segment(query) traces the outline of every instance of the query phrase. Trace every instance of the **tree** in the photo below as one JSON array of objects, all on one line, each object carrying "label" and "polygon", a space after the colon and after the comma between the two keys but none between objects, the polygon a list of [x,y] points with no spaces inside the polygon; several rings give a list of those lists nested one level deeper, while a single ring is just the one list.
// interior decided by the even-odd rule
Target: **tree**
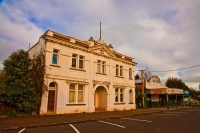
[{"label": "tree", "polygon": [[40,107],[41,103],[41,99],[42,95],[46,90],[47,92],[47,88],[48,88],[46,84],[45,83],[44,79],[45,73],[45,55],[44,57],[43,51],[39,51],[41,52],[33,59],[32,60],[30,68],[31,68],[31,79],[32,85],[38,95],[38,97],[39,103],[37,107],[37,111],[39,112]]},{"label": "tree", "polygon": [[200,99],[200,91],[198,91],[192,88],[188,88],[190,89],[190,94],[192,98],[199,101]]},{"label": "tree", "polygon": [[145,65],[144,78],[147,80],[145,81],[150,81],[151,77],[153,76],[152,72],[151,72],[149,67],[146,65]]},{"label": "tree", "polygon": [[4,75],[3,70],[0,70],[1,71],[0,74],[0,104],[3,103],[3,98],[5,94],[5,88],[4,79]]},{"label": "tree", "polygon": [[170,88],[177,88],[185,90],[189,90],[188,86],[181,80],[183,79],[173,78],[175,77],[171,77],[169,78],[168,78],[166,82],[166,86]]},{"label": "tree", "polygon": [[141,79],[140,78],[140,77],[137,73],[135,76],[136,81],[137,80]]},{"label": "tree", "polygon": [[140,71],[138,76],[141,77],[139,76],[140,74],[142,79],[142,71],[143,71],[143,77],[148,83],[153,75],[152,72],[151,72],[149,67],[146,65],[145,66],[145,70],[140,70],[138,71]]},{"label": "tree", "polygon": [[17,52],[13,52],[9,57],[8,59],[7,59],[3,62],[4,66],[4,77],[5,91],[4,95],[1,99],[4,103],[8,103],[8,104],[16,106],[16,107],[18,111],[29,112],[35,111],[39,108],[41,100],[41,96],[44,89],[43,88],[44,83],[45,63],[44,56],[41,52],[37,57],[32,60],[29,57],[29,53],[23,50],[18,50]]}]

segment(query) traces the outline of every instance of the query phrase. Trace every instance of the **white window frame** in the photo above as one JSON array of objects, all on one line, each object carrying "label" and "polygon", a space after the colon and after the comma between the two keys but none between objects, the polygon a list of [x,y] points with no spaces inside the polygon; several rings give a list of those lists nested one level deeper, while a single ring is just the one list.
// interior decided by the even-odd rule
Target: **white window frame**
[{"label": "white window frame", "polygon": [[[70,84],[69,86],[69,103],[75,103],[76,99],[76,85],[74,84]],[[74,96],[72,100],[70,98],[71,98],[70,93],[73,92],[74,94]],[[71,90],[71,86],[73,85],[74,86],[74,90]]]},{"label": "white window frame", "polygon": [[[124,88],[115,88],[115,103],[123,103],[124,101]],[[117,100],[116,98],[117,96]]]},{"label": "white window frame", "polygon": [[123,66],[120,66],[120,76],[123,76]]},{"label": "white window frame", "polygon": [[[84,99],[85,85],[81,84],[77,84],[71,83],[69,86],[69,94],[68,98],[69,104],[83,104],[84,103]],[[72,90],[70,90],[70,86],[73,85],[75,86],[74,94],[74,98],[73,102],[70,102],[70,91],[74,91]],[[82,92],[82,101],[79,101],[79,92]],[[79,90],[79,86],[82,86],[84,88],[81,90]]]},{"label": "white window frame", "polygon": [[[59,58],[60,50],[58,49],[53,48],[52,57],[51,64],[55,65],[59,65]],[[56,55],[57,60],[55,64],[53,61],[54,55]],[[53,52],[56,51],[58,52]]]},{"label": "white window frame", "polygon": [[[76,54],[74,53],[72,53],[71,67],[73,68],[80,69],[84,69],[85,67],[85,56]],[[83,63],[83,68],[80,68],[80,61],[84,62]],[[76,65],[74,67],[73,64],[73,59],[75,59],[75,61]],[[76,57],[74,57],[75,54]],[[80,58],[83,57],[83,59]]]},{"label": "white window frame", "polygon": [[105,74],[106,74],[106,61],[102,61],[102,73]]},{"label": "white window frame", "polygon": [[129,91],[129,97],[130,103],[133,103],[133,90],[131,88]]},{"label": "white window frame", "polygon": [[132,79],[132,68],[129,68],[129,78]]},{"label": "white window frame", "polygon": [[107,74],[106,73],[106,61],[98,60],[97,61],[97,73]]},{"label": "white window frame", "polygon": [[119,76],[119,65],[116,65],[116,76]]},{"label": "white window frame", "polygon": [[101,60],[97,60],[97,73],[101,73]]},{"label": "white window frame", "polygon": [[123,77],[124,73],[123,75],[123,66],[121,65],[116,64],[116,76],[117,76]]}]

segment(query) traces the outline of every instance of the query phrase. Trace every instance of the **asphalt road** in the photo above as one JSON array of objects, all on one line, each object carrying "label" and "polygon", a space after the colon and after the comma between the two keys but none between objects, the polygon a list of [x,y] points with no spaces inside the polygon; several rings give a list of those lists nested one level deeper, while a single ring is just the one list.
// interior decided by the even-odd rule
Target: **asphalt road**
[{"label": "asphalt road", "polygon": [[64,125],[48,126],[43,127],[27,128],[23,128],[15,130],[5,131],[3,132],[8,133],[80,133],[133,133],[200,133],[200,108],[189,108],[191,109],[177,110],[173,110],[157,113],[141,115],[136,116],[128,117],[113,119],[109,119],[89,122],[79,123],[68,124]]}]

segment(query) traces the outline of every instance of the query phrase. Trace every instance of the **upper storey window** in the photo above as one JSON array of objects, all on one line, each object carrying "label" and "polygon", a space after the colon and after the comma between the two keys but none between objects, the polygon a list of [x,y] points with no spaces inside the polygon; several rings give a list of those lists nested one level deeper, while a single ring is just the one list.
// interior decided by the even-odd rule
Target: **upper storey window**
[{"label": "upper storey window", "polygon": [[129,68],[129,78],[132,79],[132,68]]},{"label": "upper storey window", "polygon": [[106,62],[104,61],[98,60],[97,63],[97,73],[101,73],[105,74],[106,72]]},{"label": "upper storey window", "polygon": [[76,54],[72,54],[72,66],[73,68],[84,69],[84,56]]},{"label": "upper storey window", "polygon": [[53,49],[52,62],[52,64],[58,64],[58,63],[59,59],[58,61],[59,57],[59,50],[55,49]]},{"label": "upper storey window", "polygon": [[123,76],[123,66],[117,65],[116,66],[116,76]]}]

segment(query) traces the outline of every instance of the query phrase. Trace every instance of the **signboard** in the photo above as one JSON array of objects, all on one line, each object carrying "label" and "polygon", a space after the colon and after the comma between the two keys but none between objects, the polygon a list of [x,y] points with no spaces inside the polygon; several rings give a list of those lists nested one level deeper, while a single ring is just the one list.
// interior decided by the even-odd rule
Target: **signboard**
[{"label": "signboard", "polygon": [[185,91],[184,89],[183,94],[189,95],[190,93],[190,91],[186,90]]},{"label": "signboard", "polygon": [[166,94],[166,89],[150,89],[150,94]]},{"label": "signboard", "polygon": [[183,90],[181,89],[167,88],[167,94],[183,94]]}]

